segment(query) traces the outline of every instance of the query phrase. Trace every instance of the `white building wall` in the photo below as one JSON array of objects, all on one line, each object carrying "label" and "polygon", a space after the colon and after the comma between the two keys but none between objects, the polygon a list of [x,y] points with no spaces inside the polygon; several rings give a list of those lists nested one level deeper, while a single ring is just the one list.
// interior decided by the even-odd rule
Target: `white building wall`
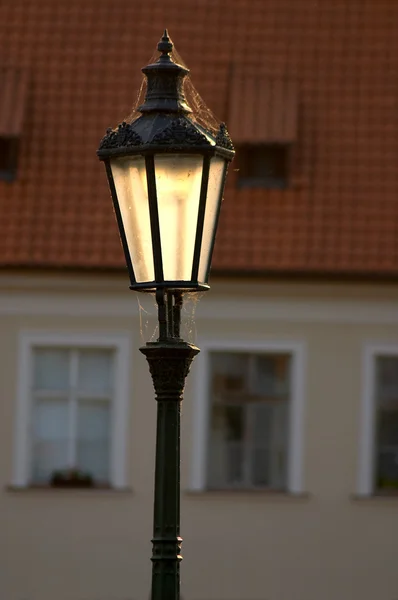
[{"label": "white building wall", "polygon": [[[6,600],[117,600],[149,598],[155,427],[155,405],[147,364],[138,349],[143,334],[153,335],[157,314],[152,306],[149,315],[140,310],[124,279],[57,278],[8,276],[0,281],[0,525],[3,542],[0,546],[0,598]],[[393,286],[222,283],[217,281],[198,303],[195,319],[189,319],[190,341],[250,345],[300,343],[305,350],[304,372],[305,406],[302,417],[302,470],[299,493],[288,495],[263,492],[208,492],[192,485],[200,447],[198,440],[198,404],[206,397],[201,391],[204,353],[196,359],[187,386],[183,409],[182,460],[182,527],[183,543],[182,584],[184,600],[366,600],[393,600],[398,594],[398,574],[395,557],[398,551],[397,497],[359,496],[361,423],[364,375],[362,355],[368,344],[396,344],[398,337],[398,289]],[[110,336],[122,331],[131,345],[131,358],[126,489],[117,491],[13,490],[12,485],[15,455],[16,407],[20,375],[18,370],[20,334],[30,332]],[[141,299],[147,310],[150,303]]]}]

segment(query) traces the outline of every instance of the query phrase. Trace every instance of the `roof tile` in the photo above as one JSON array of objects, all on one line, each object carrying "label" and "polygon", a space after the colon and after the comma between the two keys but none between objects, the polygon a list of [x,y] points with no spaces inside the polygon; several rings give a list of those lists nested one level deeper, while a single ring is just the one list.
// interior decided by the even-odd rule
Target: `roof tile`
[{"label": "roof tile", "polygon": [[231,67],[272,79],[298,82],[298,128],[290,190],[236,189],[236,175],[231,168],[212,265],[219,270],[310,272],[381,273],[398,276],[398,35],[398,4],[389,0],[322,0],[231,0],[227,2],[172,0],[168,3],[97,0],[31,0],[0,3],[0,64],[30,71],[27,113],[17,181],[11,184],[0,181],[0,262],[3,266],[125,268],[105,176],[95,154],[98,142],[106,128],[129,114],[140,83],[140,68],[149,61],[161,31],[166,25],[192,71],[198,90],[220,119],[228,118],[228,96],[231,92]]}]

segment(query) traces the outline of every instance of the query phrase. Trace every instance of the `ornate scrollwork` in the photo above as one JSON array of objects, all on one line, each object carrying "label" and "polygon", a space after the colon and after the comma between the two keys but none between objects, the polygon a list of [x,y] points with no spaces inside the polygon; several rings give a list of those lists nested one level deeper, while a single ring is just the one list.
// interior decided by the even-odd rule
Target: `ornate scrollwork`
[{"label": "ornate scrollwork", "polygon": [[178,117],[172,121],[170,125],[163,131],[159,133],[152,139],[151,144],[162,145],[181,145],[204,146],[210,145],[209,140],[188,120],[186,118]]},{"label": "ornate scrollwork", "polygon": [[138,146],[142,144],[142,141],[139,135],[135,132],[130,124],[124,121],[114,130],[108,129],[100,144],[99,149],[100,150]]},{"label": "ornate scrollwork", "polygon": [[156,393],[158,399],[165,395],[169,398],[173,396],[177,399],[181,398],[185,384],[185,380],[188,374],[193,358],[200,351],[195,347],[184,343],[170,344],[165,346],[160,343],[154,343],[141,348],[141,351],[147,358]]},{"label": "ornate scrollwork", "polygon": [[151,374],[157,396],[161,397],[165,394],[167,395],[174,394],[176,399],[182,397],[186,378],[189,372],[193,356],[169,359],[167,356],[157,359],[147,355]]},{"label": "ornate scrollwork", "polygon": [[234,150],[234,146],[231,138],[226,127],[225,123],[221,123],[220,126],[219,130],[216,137],[216,145],[232,151]]}]

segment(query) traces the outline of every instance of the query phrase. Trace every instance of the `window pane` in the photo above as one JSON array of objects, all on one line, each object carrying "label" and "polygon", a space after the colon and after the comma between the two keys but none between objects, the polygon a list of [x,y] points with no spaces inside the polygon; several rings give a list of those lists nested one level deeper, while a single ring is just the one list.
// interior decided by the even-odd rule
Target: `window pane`
[{"label": "window pane", "polygon": [[32,481],[38,483],[48,483],[54,470],[69,468],[67,457],[68,447],[68,404],[67,400],[38,400],[33,407],[33,445],[32,468]]},{"label": "window pane", "polygon": [[212,413],[211,424],[211,444],[209,456],[209,483],[210,487],[217,487],[237,484],[241,484],[243,480],[243,468],[244,448],[243,444],[244,426],[244,412],[242,407],[238,406],[226,406],[214,405]]},{"label": "window pane", "polygon": [[36,348],[34,351],[33,384],[35,389],[48,390],[67,390],[69,387],[69,350],[56,348]]},{"label": "window pane", "polygon": [[213,408],[212,419],[213,430],[220,430],[223,432],[223,436],[226,441],[242,441],[244,433],[243,414],[243,408],[239,406],[216,406]]},{"label": "window pane", "polygon": [[111,167],[118,198],[119,206],[123,222],[124,230],[135,275],[137,282],[154,281],[154,271],[151,230],[145,161],[143,157],[133,156],[131,157],[119,157],[111,160]]},{"label": "window pane", "polygon": [[89,473],[97,482],[104,483],[109,482],[110,460],[111,411],[109,402],[98,400],[83,401],[81,400],[78,407],[78,428],[77,451],[77,464],[78,468]]},{"label": "window pane", "polygon": [[378,406],[395,410],[398,410],[398,357],[386,356],[388,357],[378,357],[376,361],[376,378]]},{"label": "window pane", "polygon": [[239,154],[239,185],[243,187],[286,188],[288,181],[288,166],[289,146],[282,144],[246,145],[241,148]]},{"label": "window pane", "polygon": [[391,446],[381,446],[378,453],[377,460],[377,488],[385,490],[394,490],[398,489],[398,444]]},{"label": "window pane", "polygon": [[269,487],[273,489],[285,489],[287,484],[286,477],[287,445],[288,445],[288,402],[282,402],[280,403],[257,403],[252,406],[253,439],[252,452],[252,481],[253,485],[260,485]]},{"label": "window pane", "polygon": [[221,201],[221,187],[223,182],[223,178],[225,166],[225,160],[216,156],[211,159],[209,177],[207,198],[206,201],[206,209],[203,230],[202,242],[198,275],[199,282],[205,282],[209,268],[209,262],[211,259],[210,253],[212,248],[212,243],[215,232],[216,223],[219,210],[219,206]]},{"label": "window pane", "polygon": [[226,401],[227,396],[232,402],[234,393],[242,393],[246,388],[246,382],[248,375],[248,368],[249,354],[221,353],[211,353],[212,389],[215,401]]},{"label": "window pane", "polygon": [[391,490],[398,489],[398,357],[385,356],[381,356],[376,359],[376,397],[377,403],[376,426],[376,438],[377,442],[376,459],[376,486],[378,489]]},{"label": "window pane", "polygon": [[0,137],[0,179],[8,181],[12,181],[15,179],[16,175],[18,159],[19,143],[19,139],[14,137]]},{"label": "window pane", "polygon": [[260,355],[256,357],[254,375],[252,381],[252,389],[254,393],[266,396],[283,396],[288,393],[289,379],[289,369],[290,357],[287,355]]},{"label": "window pane", "polygon": [[194,154],[157,154],[155,158],[156,185],[164,276],[165,280],[191,280],[191,275],[198,216],[199,202],[203,165],[203,156]]},{"label": "window pane", "polygon": [[91,392],[102,392],[105,394],[110,392],[112,388],[113,370],[113,353],[109,350],[79,350],[79,367],[78,386],[79,390]]},{"label": "window pane", "polygon": [[251,470],[252,474],[251,480],[254,485],[270,486],[271,482],[271,448],[272,442],[271,438],[272,434],[272,407],[267,404],[261,403],[257,403],[251,407],[252,427],[253,432],[251,437],[253,441],[251,454],[252,468]]}]

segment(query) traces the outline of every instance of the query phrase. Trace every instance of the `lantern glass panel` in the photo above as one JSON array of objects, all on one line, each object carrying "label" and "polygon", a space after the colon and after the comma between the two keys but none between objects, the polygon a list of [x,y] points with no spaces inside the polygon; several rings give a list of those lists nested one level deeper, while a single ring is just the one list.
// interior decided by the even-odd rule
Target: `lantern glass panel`
[{"label": "lantern glass panel", "polygon": [[219,207],[221,200],[222,188],[225,164],[225,160],[217,156],[211,158],[210,166],[206,205],[201,249],[198,276],[198,282],[207,283],[208,272],[209,268],[209,262],[211,258],[210,254],[212,249],[214,237],[216,233],[215,229]]},{"label": "lantern glass panel", "polygon": [[118,158],[111,160],[111,167],[127,242],[135,277],[137,282],[155,281],[152,242],[145,161],[142,156],[131,156]]},{"label": "lantern glass panel", "polygon": [[190,281],[191,277],[197,224],[203,165],[203,156],[194,154],[157,154],[155,158],[155,172],[163,266],[164,280]]}]

